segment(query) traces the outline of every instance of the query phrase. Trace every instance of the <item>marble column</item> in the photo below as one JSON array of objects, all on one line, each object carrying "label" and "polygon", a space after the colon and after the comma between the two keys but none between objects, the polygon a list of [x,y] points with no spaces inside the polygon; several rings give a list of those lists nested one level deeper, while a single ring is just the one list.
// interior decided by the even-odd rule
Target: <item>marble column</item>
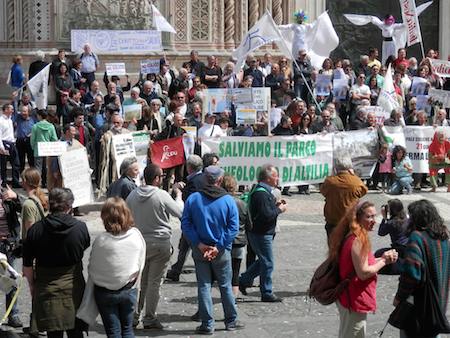
[{"label": "marble column", "polygon": [[450,58],[450,15],[449,17],[450,11],[450,0],[440,0],[440,6],[439,29],[439,46],[440,58],[446,61],[449,56]]},{"label": "marble column", "polygon": [[231,49],[235,47],[235,23],[234,19],[235,15],[235,0],[225,0],[225,30],[224,34],[225,48],[227,49]]},{"label": "marble column", "polygon": [[248,13],[249,22],[248,27],[251,28],[256,23],[259,18],[259,1],[257,0],[249,0],[249,4]]}]

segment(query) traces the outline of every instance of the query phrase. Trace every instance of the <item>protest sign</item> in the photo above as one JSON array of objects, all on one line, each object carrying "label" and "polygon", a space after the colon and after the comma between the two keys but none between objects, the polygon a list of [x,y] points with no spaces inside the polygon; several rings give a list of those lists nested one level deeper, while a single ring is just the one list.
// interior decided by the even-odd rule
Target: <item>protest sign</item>
[{"label": "protest sign", "polygon": [[378,159],[378,134],[377,130],[364,129],[360,130],[336,133],[334,136],[333,145],[333,157],[348,157],[352,159],[354,171],[362,178],[370,178],[372,175]]},{"label": "protest sign", "polygon": [[125,63],[106,63],[105,66],[106,72],[108,76],[112,76],[114,75],[118,76],[122,76],[126,75],[126,72]]},{"label": "protest sign", "polygon": [[318,134],[310,135],[279,137],[281,136],[252,138],[244,137],[227,137],[206,139],[202,141],[202,153],[215,152],[220,158],[220,166],[228,173],[235,177],[239,184],[248,185],[256,182],[258,173],[262,165],[270,163],[277,167],[280,177],[280,186],[287,186],[323,182],[326,176],[332,173],[333,160],[332,143],[332,134]]},{"label": "protest sign", "polygon": [[93,52],[99,54],[143,54],[162,51],[161,32],[154,30],[71,30],[71,48],[72,52],[79,53],[83,50],[83,46],[87,43],[90,44]]},{"label": "protest sign", "polygon": [[348,90],[348,81],[346,78],[342,78],[336,79],[336,77],[333,81],[333,92],[334,98],[341,101],[346,99]]},{"label": "protest sign", "polygon": [[431,107],[428,101],[429,97],[428,95],[417,95],[416,98],[416,109],[419,110],[424,110],[429,116],[431,112]]},{"label": "protest sign", "polygon": [[283,111],[282,109],[274,107],[274,108],[271,109],[269,113],[269,130],[271,131],[280,123]]},{"label": "protest sign", "polygon": [[221,113],[227,110],[231,110],[231,101],[230,99],[232,94],[226,89],[206,89],[205,94],[205,100],[206,104],[203,105],[204,109],[203,110],[203,117],[207,113]]},{"label": "protest sign", "polygon": [[232,102],[236,104],[244,104],[253,102],[252,92],[253,94],[252,88],[234,88],[232,91]]},{"label": "protest sign", "polygon": [[413,166],[413,173],[429,173],[428,160],[428,148],[432,141],[435,130],[433,127],[406,126],[403,130],[406,144],[407,154],[411,161]]},{"label": "protest sign", "polygon": [[442,90],[431,88],[430,87],[428,94],[428,95],[433,101],[437,101],[443,104],[443,108],[450,108],[450,91]]},{"label": "protest sign", "polygon": [[256,123],[256,109],[250,108],[237,108],[236,111],[236,124],[239,125],[252,125]]},{"label": "protest sign", "polygon": [[373,113],[375,116],[377,121],[377,125],[380,126],[382,126],[383,125],[385,120],[389,119],[390,115],[390,113],[385,111],[382,107],[378,106],[368,106],[363,109],[368,113]]},{"label": "protest sign", "polygon": [[343,69],[341,68],[337,68],[339,69],[334,69],[333,72],[333,79],[336,80],[341,79],[345,79],[347,83],[347,80],[345,78],[345,73]]},{"label": "protest sign", "polygon": [[195,143],[197,139],[197,127],[195,126],[182,126],[182,127],[186,132],[183,136],[183,143],[185,156],[187,159],[190,155],[194,154],[195,147]]},{"label": "protest sign", "polygon": [[112,143],[113,151],[116,162],[117,174],[120,178],[120,166],[123,160],[128,157],[135,157],[136,153],[133,140],[133,136],[130,132],[126,134],[120,134],[112,136]]},{"label": "protest sign", "polygon": [[151,146],[151,157],[152,163],[159,165],[163,169],[171,168],[179,165],[183,164],[185,160],[184,151],[183,141],[183,137],[177,137],[175,138],[171,138],[155,142]]},{"label": "protest sign", "polygon": [[89,164],[86,148],[83,147],[78,149],[70,150],[59,156],[59,164],[64,187],[71,189],[74,196],[73,208],[88,204],[93,203],[94,199],[94,193],[91,178],[91,171]]},{"label": "protest sign", "polygon": [[419,77],[413,77],[411,88],[411,95],[413,96],[424,95],[426,91],[427,84],[427,80],[423,78]]},{"label": "protest sign", "polygon": [[317,79],[315,85],[315,95],[320,96],[327,96],[330,94],[331,80],[331,75],[321,74],[317,74]]},{"label": "protest sign", "polygon": [[197,134],[197,127],[195,126],[182,126],[181,128],[185,130],[188,135],[193,137],[196,138]]},{"label": "protest sign", "polygon": [[130,105],[124,105],[122,106],[124,117],[124,121],[129,122],[133,120],[133,119],[140,120],[142,117],[142,108],[141,104],[134,104]]},{"label": "protest sign", "polygon": [[135,151],[135,155],[138,161],[139,169],[141,176],[144,170],[147,165],[148,161],[148,153],[149,149],[150,135],[149,131],[138,131],[132,133],[133,140],[133,144]]},{"label": "protest sign", "polygon": [[54,142],[38,142],[38,156],[40,157],[55,156],[59,156],[61,155],[67,151],[67,142],[56,141]]},{"label": "protest sign", "polygon": [[441,60],[433,59],[429,59],[431,62],[433,70],[434,73],[440,77],[450,77],[450,61]]},{"label": "protest sign", "polygon": [[[252,106],[245,106],[248,108],[253,108],[257,110],[258,111],[269,111],[271,107],[271,99],[270,88],[260,87],[256,88],[251,88],[252,96]],[[239,106],[238,103],[237,106]]]},{"label": "protest sign", "polygon": [[158,59],[151,59],[149,60],[142,60],[140,63],[140,72],[143,74],[158,74],[160,70],[160,60]]}]

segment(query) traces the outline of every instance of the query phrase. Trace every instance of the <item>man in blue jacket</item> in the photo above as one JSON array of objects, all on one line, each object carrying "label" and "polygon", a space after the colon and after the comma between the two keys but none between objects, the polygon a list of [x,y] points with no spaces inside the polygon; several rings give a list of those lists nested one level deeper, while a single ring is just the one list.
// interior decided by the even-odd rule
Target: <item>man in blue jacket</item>
[{"label": "man in blue jacket", "polygon": [[249,204],[249,211],[252,223],[252,227],[248,233],[248,238],[250,243],[258,258],[240,277],[239,284],[239,288],[243,295],[247,295],[246,288],[251,286],[255,277],[260,276],[260,282],[261,300],[264,302],[280,302],[282,299],[273,294],[272,285],[272,274],[274,267],[274,259],[272,247],[278,215],[286,211],[287,205],[284,200],[277,202],[272,193],[273,189],[278,186],[278,173],[276,168],[272,165],[267,164],[261,167],[258,178],[258,183],[251,193]]},{"label": "man in blue jacket", "polygon": [[196,334],[214,334],[213,304],[211,295],[212,273],[218,282],[225,316],[225,329],[231,331],[242,328],[242,324],[237,321],[237,312],[231,284],[232,273],[230,252],[232,243],[238,232],[239,226],[239,218],[237,206],[232,197],[221,187],[224,171],[219,166],[210,166],[204,169],[205,184],[199,191],[194,193],[187,199],[181,222],[181,226],[183,233],[188,239],[191,244],[193,252],[192,256],[195,263],[198,288],[198,298],[200,318],[202,323],[196,330]]}]

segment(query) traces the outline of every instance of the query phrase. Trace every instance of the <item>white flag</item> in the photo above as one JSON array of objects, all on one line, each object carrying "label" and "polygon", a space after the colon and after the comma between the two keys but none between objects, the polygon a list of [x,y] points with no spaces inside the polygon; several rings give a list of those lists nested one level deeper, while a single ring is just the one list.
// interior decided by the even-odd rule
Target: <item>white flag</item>
[{"label": "white flag", "polygon": [[377,105],[383,108],[383,110],[389,113],[394,109],[399,108],[399,103],[396,97],[396,95],[393,81],[391,68],[391,64],[389,64],[384,80],[383,88],[381,90],[378,98]]},{"label": "white flag", "polygon": [[35,75],[32,79],[28,81],[27,85],[29,89],[32,94],[36,104],[37,109],[46,109],[48,102],[48,85],[50,65],[49,63],[48,65]]},{"label": "white flag", "polygon": [[416,0],[399,0],[401,8],[402,14],[403,23],[404,23],[407,29],[407,46],[411,46],[422,41],[421,33],[415,1]]},{"label": "white flag", "polygon": [[176,31],[165,18],[153,4],[152,5],[153,19],[154,27],[155,27],[157,31],[165,31],[176,34]]},{"label": "white flag", "polygon": [[251,29],[249,29],[245,37],[243,38],[239,47],[233,51],[232,55],[237,59],[236,67],[238,71],[243,65],[248,54],[260,47],[267,44],[278,41],[278,45],[283,55],[289,55],[289,51],[285,47],[281,35],[270,14],[266,11],[264,14]]}]

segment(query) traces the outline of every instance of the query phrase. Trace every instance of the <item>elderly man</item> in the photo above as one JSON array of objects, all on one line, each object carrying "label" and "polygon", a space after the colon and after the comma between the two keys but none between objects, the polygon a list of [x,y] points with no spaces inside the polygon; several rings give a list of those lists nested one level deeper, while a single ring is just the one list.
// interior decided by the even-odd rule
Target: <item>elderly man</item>
[{"label": "elderly man", "polygon": [[331,233],[348,210],[361,198],[369,191],[360,178],[354,173],[351,158],[345,155],[343,156],[336,156],[335,158],[334,169],[337,175],[327,177],[324,182],[320,187],[320,191],[325,198],[324,214],[326,223],[325,227],[328,240],[331,234]]},{"label": "elderly man", "polygon": [[168,94],[171,99],[175,94],[179,92],[183,92],[186,93],[186,92],[189,88],[189,74],[187,69],[185,68],[180,68],[179,70],[179,74],[177,78],[173,80],[169,88]]},{"label": "elderly man", "polygon": [[208,64],[202,68],[200,75],[203,84],[204,84],[209,88],[219,88],[220,86],[222,75],[222,71],[220,67],[218,67],[216,57],[212,55],[211,55],[207,57]]},{"label": "elderly man", "polygon": [[153,83],[152,82],[147,80],[143,84],[142,91],[139,95],[139,97],[145,100],[148,106],[149,105],[150,106],[152,100],[158,98],[158,96],[156,92],[153,87]]},{"label": "elderly man", "polygon": [[225,319],[225,330],[232,331],[244,327],[237,320],[237,310],[231,284],[232,271],[231,266],[231,249],[232,243],[238,232],[239,226],[239,216],[237,206],[233,199],[221,186],[223,179],[224,171],[219,166],[208,166],[204,171],[206,185],[198,192],[193,193],[186,202],[181,223],[183,233],[188,239],[192,247],[197,279],[199,311],[202,324],[195,329],[197,334],[214,334],[214,326],[213,304],[211,294],[211,285],[214,277],[217,281],[220,290]]},{"label": "elderly man", "polygon": [[147,104],[146,100],[140,97],[140,95],[141,91],[140,91],[139,87],[133,87],[130,92],[130,97],[124,100],[122,104],[122,106],[128,105],[141,104],[142,106],[146,106]]},{"label": "elderly man", "polygon": [[434,121],[433,125],[438,126],[448,126],[450,125],[448,120],[447,117],[447,113],[445,109],[439,109],[435,117],[435,121]]},{"label": "elderly man", "polygon": [[80,55],[80,59],[82,62],[81,73],[83,78],[86,78],[87,82],[86,82],[89,87],[90,87],[93,81],[95,81],[95,73],[99,64],[99,60],[96,54],[92,52],[91,47],[90,45],[86,43],[83,48],[84,52]]},{"label": "elderly man", "polygon": [[306,51],[303,49],[298,50],[298,57],[296,61],[299,67],[294,63],[293,67],[294,73],[294,89],[296,96],[301,98],[306,101],[308,93],[307,88],[305,82],[311,82],[311,76],[313,68],[309,60],[308,60]]},{"label": "elderly man", "polygon": [[270,87],[271,91],[271,95],[273,96],[273,93],[280,88],[281,88],[281,83],[283,82],[284,78],[284,74],[281,73],[279,64],[274,62],[271,66],[271,70],[270,74],[266,77],[265,81],[265,85],[266,87]]},{"label": "elderly man", "polygon": [[275,166],[269,164],[261,167],[258,177],[258,183],[254,189],[250,192],[249,201],[249,212],[251,219],[252,226],[248,233],[249,242],[258,259],[249,266],[245,272],[241,274],[239,281],[239,289],[245,296],[247,293],[246,288],[252,286],[254,279],[259,276],[260,281],[261,302],[281,302],[282,300],[273,293],[272,284],[272,274],[274,267],[274,258],[272,246],[275,235],[275,231],[278,215],[287,210],[287,203],[283,200],[277,202],[273,194],[273,190],[277,187],[279,178],[277,170]]},{"label": "elderly man", "polygon": [[95,80],[95,81],[92,82],[90,86],[90,91],[85,94],[82,101],[85,105],[90,105],[94,103],[95,97],[99,95],[103,96],[102,92],[100,90],[100,86],[99,82]]},{"label": "elderly man", "polygon": [[30,140],[32,128],[35,123],[33,119],[30,116],[30,109],[28,105],[26,106],[22,106],[21,110],[21,114],[18,114],[16,120],[16,133],[17,139],[16,144],[19,158],[20,168],[20,174],[25,168],[25,157],[26,157],[30,166],[34,166],[34,160],[33,151]]},{"label": "elderly man", "polygon": [[331,122],[331,113],[326,109],[324,109],[321,114],[321,121],[315,124],[313,124],[313,133],[322,132],[337,132],[338,130],[335,125]]},{"label": "elderly man", "polygon": [[139,176],[139,166],[138,161],[136,157],[126,157],[122,162],[120,166],[120,173],[121,177],[110,185],[107,192],[107,198],[116,196],[126,200],[128,196],[137,186],[135,181]]},{"label": "elderly man", "polygon": [[180,219],[182,215],[184,205],[180,188],[183,185],[174,184],[173,191],[175,195],[175,201],[169,194],[169,193],[159,188],[162,184],[163,172],[161,168],[154,164],[149,164],[144,171],[144,175],[145,185],[138,188],[131,192],[126,201],[131,211],[137,227],[141,232],[146,243],[146,259],[144,269],[142,275],[142,282],[140,295],[134,323],[137,327],[145,302],[146,306],[143,321],[144,329],[162,329],[164,328],[157,317],[156,311],[160,296],[160,287],[162,284],[165,273],[170,262],[172,228],[170,222],[170,215]]},{"label": "elderly man", "polygon": [[252,76],[253,79],[251,87],[263,87],[264,85],[264,76],[261,70],[258,69],[258,65],[256,57],[254,55],[250,55],[247,62],[249,63],[249,68],[244,71],[244,78],[247,76]]}]

